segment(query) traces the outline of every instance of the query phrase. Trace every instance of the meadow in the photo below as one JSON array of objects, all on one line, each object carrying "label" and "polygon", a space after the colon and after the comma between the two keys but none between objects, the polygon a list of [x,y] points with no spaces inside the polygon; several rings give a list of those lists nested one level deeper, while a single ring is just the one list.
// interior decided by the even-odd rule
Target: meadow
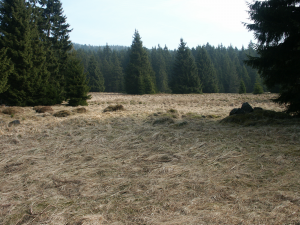
[{"label": "meadow", "polygon": [[[241,107],[242,103],[247,102],[254,107],[280,112],[285,109],[269,100],[275,98],[275,94],[254,95],[250,94],[226,94],[176,95],[162,94],[137,96],[111,93],[93,93],[86,113],[75,113],[76,108],[63,105],[52,106],[54,112],[65,110],[72,111],[69,117],[55,117],[50,113],[37,113],[30,107],[25,107],[18,113],[11,115],[0,113],[0,224],[54,224],[82,225],[111,224],[115,225],[130,224],[163,224],[168,225],[183,224],[300,224],[300,119],[260,120],[250,126],[222,122],[233,108]],[[124,111],[102,112],[106,107],[118,104],[123,105]],[[7,126],[12,120],[20,120],[20,126]]]}]

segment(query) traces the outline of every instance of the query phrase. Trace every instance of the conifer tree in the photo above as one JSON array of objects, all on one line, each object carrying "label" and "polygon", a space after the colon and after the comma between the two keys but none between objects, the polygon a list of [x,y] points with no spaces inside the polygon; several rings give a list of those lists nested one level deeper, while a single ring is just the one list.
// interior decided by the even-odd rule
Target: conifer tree
[{"label": "conifer tree", "polygon": [[91,97],[88,93],[90,89],[87,82],[86,77],[83,66],[78,58],[76,58],[75,53],[72,53],[68,59],[66,67],[66,98],[68,99],[68,103],[70,106],[87,105],[88,105],[87,100],[91,98]]},{"label": "conifer tree", "polygon": [[260,83],[256,82],[253,89],[253,94],[262,94],[263,93],[263,89]]},{"label": "conifer tree", "polygon": [[245,84],[243,80],[241,80],[239,90],[239,94],[243,94],[246,93],[246,88]]},{"label": "conifer tree", "polygon": [[252,56],[245,62],[250,66],[257,69],[267,87],[272,90],[273,88],[278,89],[280,86],[280,96],[274,101],[287,106],[287,112],[300,115],[300,84],[299,61],[300,56],[299,51],[300,23],[299,19],[300,13],[300,0],[267,0],[265,1],[253,1],[253,3],[249,5],[249,11],[250,19],[254,22],[251,24],[245,24],[248,30],[253,31],[258,42],[255,47],[259,56]]},{"label": "conifer tree", "polygon": [[263,89],[262,85],[261,84],[261,80],[259,76],[257,76],[256,81],[253,88],[253,94],[262,94],[264,92]]},{"label": "conifer tree", "polygon": [[97,63],[94,55],[91,55],[91,56],[89,60],[87,71],[87,76],[89,83],[90,91],[93,92],[103,92],[105,88],[104,85],[104,79]]},{"label": "conifer tree", "polygon": [[1,98],[5,100],[7,104],[12,105],[24,106],[28,105],[51,104],[51,100],[49,96],[47,96],[49,73],[46,66],[46,52],[43,44],[39,36],[39,33],[37,29],[37,22],[34,18],[34,14],[31,5],[22,0],[4,0],[0,2],[0,13],[1,17],[0,30],[0,49],[6,48],[6,55],[11,61],[14,67],[14,70],[8,78],[9,89],[5,92],[1,94]]},{"label": "conifer tree", "polygon": [[196,65],[193,57],[192,56],[190,49],[186,46],[186,43],[182,40],[184,39],[180,39],[180,44],[177,50],[173,69],[173,76],[171,84],[171,88],[173,93],[183,94],[194,93],[201,93],[201,86]]},{"label": "conifer tree", "polygon": [[66,67],[68,59],[69,53],[72,49],[72,44],[70,40],[69,34],[72,30],[68,28],[71,26],[67,23],[67,19],[63,12],[62,3],[58,0],[39,0],[39,4],[40,4],[42,8],[41,13],[41,19],[39,19],[39,28],[41,33],[43,33],[43,37],[45,41],[49,48],[48,55],[47,54],[48,70],[51,72],[50,83],[53,87],[54,86],[57,92],[58,103],[64,99],[64,90],[66,85],[64,75],[66,71]]},{"label": "conifer tree", "polygon": [[151,61],[152,67],[155,73],[157,90],[160,92],[165,92],[163,93],[170,92],[170,90],[168,86],[168,78],[166,65],[164,55],[164,50],[158,44],[158,48],[152,48],[151,53]]},{"label": "conifer tree", "polygon": [[124,92],[124,75],[123,70],[120,64],[117,54],[115,50],[112,55],[112,66],[113,64],[112,73],[112,92]]},{"label": "conifer tree", "polygon": [[168,87],[170,87],[170,83],[172,79],[173,71],[173,59],[171,54],[170,51],[166,45],[165,46],[163,50],[163,54],[166,65],[166,69],[168,81]]},{"label": "conifer tree", "polygon": [[2,48],[1,50],[0,48],[0,94],[4,92],[8,89],[9,85],[7,84],[8,80],[8,76],[12,73],[13,69],[13,66],[9,58],[7,58],[6,54],[7,50],[6,48]]},{"label": "conifer tree", "polygon": [[218,91],[217,77],[216,74],[214,67],[209,57],[207,52],[204,48],[198,47],[196,51],[196,63],[198,71],[198,75],[200,79],[202,85],[202,89],[203,93],[217,93]]},{"label": "conifer tree", "polygon": [[133,37],[133,41],[131,46],[130,59],[129,63],[127,67],[125,81],[126,92],[129,94],[150,94],[155,93],[155,75],[150,64],[147,53],[143,47],[142,43],[141,38],[137,30],[136,29]]}]

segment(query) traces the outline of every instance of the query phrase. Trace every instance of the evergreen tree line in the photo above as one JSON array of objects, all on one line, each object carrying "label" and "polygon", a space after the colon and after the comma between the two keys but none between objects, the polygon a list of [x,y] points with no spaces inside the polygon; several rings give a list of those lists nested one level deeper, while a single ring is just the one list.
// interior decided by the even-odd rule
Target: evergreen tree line
[{"label": "evergreen tree line", "polygon": [[[99,47],[82,45],[76,44],[77,51],[77,55],[83,64],[85,72],[87,72],[91,91],[120,92],[125,92],[131,94],[160,93],[257,93],[262,93],[265,88],[256,69],[246,65],[243,61],[248,59],[248,56],[258,56],[251,41],[246,48],[238,49],[231,46],[227,47],[220,45],[217,47],[212,46],[208,43],[205,45],[190,49],[185,42],[181,39],[178,49],[170,50],[166,46],[163,48],[159,45],[150,49],[143,47],[139,31],[135,31],[131,47],[114,48],[108,45]],[[259,85],[259,92],[254,88]],[[95,68],[97,68],[97,72],[92,72]]]},{"label": "evergreen tree line", "polygon": [[87,94],[89,90],[84,72],[84,69],[79,59],[75,56],[76,52],[72,50],[72,44],[69,39],[70,25],[66,22],[66,18],[63,14],[62,3],[58,0],[1,0],[0,6],[0,100],[9,105],[25,106],[42,105],[52,105],[61,103],[67,99],[70,105],[87,104],[86,101],[89,97]]}]

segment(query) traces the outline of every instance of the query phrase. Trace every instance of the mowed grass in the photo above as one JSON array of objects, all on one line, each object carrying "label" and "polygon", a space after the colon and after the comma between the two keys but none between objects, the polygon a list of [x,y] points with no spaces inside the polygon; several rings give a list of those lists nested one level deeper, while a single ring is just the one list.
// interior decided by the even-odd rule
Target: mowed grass
[{"label": "mowed grass", "polygon": [[[57,118],[49,114],[38,114],[30,107],[26,107],[23,111],[12,116],[0,113],[0,224],[115,224],[239,224],[300,224],[300,122],[296,119],[287,119],[277,123],[266,123],[249,126],[219,122],[229,115],[231,108],[241,107],[242,102],[248,102],[254,107],[261,107],[268,110],[280,111],[284,110],[269,100],[276,95],[268,94],[261,95],[215,94],[191,95],[152,95],[134,96],[118,94],[93,93],[86,113],[72,113],[70,117]],[[102,112],[107,106],[123,104],[125,111]],[[52,106],[54,112],[75,109],[67,106]],[[19,118],[21,125],[8,127],[8,122]]]}]

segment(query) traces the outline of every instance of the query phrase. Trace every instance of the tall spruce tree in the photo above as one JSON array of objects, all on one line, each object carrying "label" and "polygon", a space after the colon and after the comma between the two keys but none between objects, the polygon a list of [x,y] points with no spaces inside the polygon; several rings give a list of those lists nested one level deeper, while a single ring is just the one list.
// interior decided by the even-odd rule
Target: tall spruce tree
[{"label": "tall spruce tree", "polygon": [[130,60],[126,70],[125,85],[127,94],[150,94],[155,93],[155,75],[148,58],[147,52],[143,47],[142,43],[141,38],[137,30],[135,30],[131,47]]},{"label": "tall spruce tree", "polygon": [[256,1],[249,5],[249,14],[253,24],[245,24],[248,30],[253,31],[258,42],[256,48],[260,57],[250,57],[246,64],[258,69],[266,85],[270,88],[276,87],[276,85],[281,85],[281,91],[280,96],[275,100],[279,103],[287,105],[287,112],[296,114],[300,114],[300,69],[299,65],[300,55],[299,47],[300,33],[300,9],[299,0],[268,0],[266,1]]},{"label": "tall spruce tree", "polygon": [[180,44],[177,50],[173,69],[173,75],[171,84],[171,88],[173,93],[183,94],[194,93],[201,93],[201,86],[196,65],[193,57],[190,50],[186,45],[186,43],[182,40],[184,39],[180,39]]},{"label": "tall spruce tree", "polygon": [[116,52],[115,50],[112,55],[112,66],[113,64],[112,73],[112,92],[124,92],[124,75],[123,70],[122,68]]},{"label": "tall spruce tree", "polygon": [[87,100],[91,98],[91,97],[88,93],[90,89],[87,82],[86,77],[83,66],[78,58],[76,56],[74,51],[68,58],[68,59],[66,67],[66,97],[70,106],[87,105],[88,105]]},{"label": "tall spruce tree", "polygon": [[87,76],[89,83],[90,91],[93,92],[103,92],[105,88],[104,83],[104,79],[100,70],[97,62],[94,55],[91,55],[88,64],[87,72]]},{"label": "tall spruce tree", "polygon": [[157,89],[160,92],[165,92],[163,93],[170,92],[170,90],[168,86],[168,78],[166,65],[164,56],[164,52],[162,48],[158,44],[158,48],[152,48],[151,53],[151,61],[152,67],[155,73]]},{"label": "tall spruce tree", "polygon": [[31,5],[23,0],[4,0],[0,2],[0,35],[0,49],[7,48],[7,53],[6,54],[14,66],[14,70],[8,78],[9,89],[0,95],[0,98],[4,99],[7,104],[12,105],[24,106],[28,105],[51,104],[51,100],[49,96],[47,96],[49,73],[46,66],[46,52],[37,28],[37,22],[34,18],[35,16]]},{"label": "tall spruce tree", "polygon": [[2,93],[6,91],[8,89],[9,85],[7,84],[8,82],[8,76],[12,73],[13,69],[13,66],[9,58],[7,58],[6,54],[7,50],[6,48],[2,48],[1,50],[0,48],[0,93]]},{"label": "tall spruce tree", "polygon": [[218,83],[216,73],[213,65],[208,55],[207,51],[203,48],[199,46],[196,51],[196,63],[198,71],[198,75],[202,84],[202,89],[203,93],[217,93],[218,91]]},{"label": "tall spruce tree", "polygon": [[246,88],[245,84],[243,80],[240,81],[239,94],[243,94],[246,93]]},{"label": "tall spruce tree", "polygon": [[69,53],[72,49],[72,45],[69,34],[73,30],[69,29],[70,25],[67,23],[67,19],[63,12],[62,3],[58,0],[39,0],[39,4],[40,4],[42,8],[41,13],[41,19],[39,19],[39,26],[40,30],[44,35],[45,41],[48,45],[49,49],[47,56],[48,68],[51,74],[50,80],[50,84],[56,89],[57,93],[58,103],[64,99],[65,79],[66,67],[68,59]]}]

